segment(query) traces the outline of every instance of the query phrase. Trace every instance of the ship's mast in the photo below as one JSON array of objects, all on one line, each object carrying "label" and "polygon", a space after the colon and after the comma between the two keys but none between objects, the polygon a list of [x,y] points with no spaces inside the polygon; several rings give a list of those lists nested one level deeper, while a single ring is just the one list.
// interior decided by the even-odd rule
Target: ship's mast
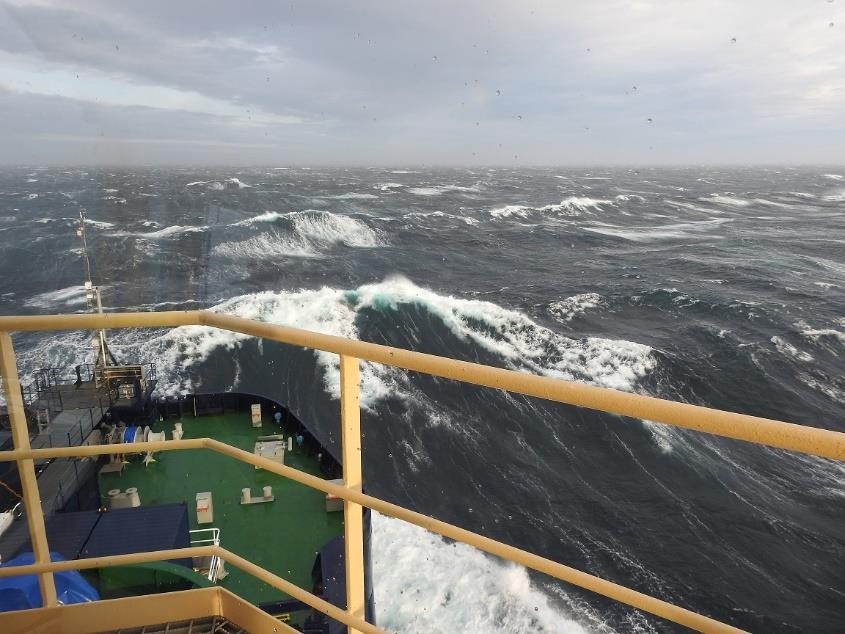
[{"label": "ship's mast", "polygon": [[[103,309],[100,288],[93,284],[90,260],[87,248],[86,225],[86,218],[84,209],[79,212],[79,225],[76,234],[81,238],[83,254],[86,267],[86,279],[84,285],[87,303],[89,308],[103,315]],[[95,361],[95,368],[111,365],[116,365],[116,361],[107,344],[105,329],[100,329],[92,342],[98,350]]]}]

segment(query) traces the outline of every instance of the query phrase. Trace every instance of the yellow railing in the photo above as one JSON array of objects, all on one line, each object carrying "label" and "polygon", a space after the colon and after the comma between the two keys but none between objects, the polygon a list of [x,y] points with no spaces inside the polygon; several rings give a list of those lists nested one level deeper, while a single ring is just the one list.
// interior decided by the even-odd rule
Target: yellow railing
[{"label": "yellow railing", "polygon": [[[381,631],[364,620],[363,544],[362,506],[397,518],[685,626],[706,632],[738,632],[736,628],[651,596],[362,493],[359,386],[359,364],[363,360],[620,415],[644,419],[745,441],[845,461],[845,434],[837,432],[665,400],[445,358],[205,311],[93,314],[15,317],[0,317],[0,366],[13,433],[14,449],[0,453],[0,461],[17,461],[36,563],[31,565],[0,569],[0,577],[37,573],[45,607],[57,605],[52,572],[191,556],[195,551],[217,556],[349,626],[350,631],[373,632]],[[33,460],[56,457],[79,457],[128,452],[126,446],[83,446],[32,450],[30,446],[10,332],[79,329],[168,327],[204,325],[284,343],[339,354],[341,372],[341,439],[344,485],[337,485],[209,438],[134,444],[130,452],[164,451],[203,448],[210,449],[344,499],[347,590],[346,612],[218,546],[58,562],[50,561]]]}]

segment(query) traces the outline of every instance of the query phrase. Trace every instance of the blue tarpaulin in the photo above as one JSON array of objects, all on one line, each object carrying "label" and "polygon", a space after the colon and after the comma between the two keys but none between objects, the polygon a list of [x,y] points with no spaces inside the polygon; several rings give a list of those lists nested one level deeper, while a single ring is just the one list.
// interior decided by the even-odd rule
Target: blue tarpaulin
[{"label": "blue tarpaulin", "polygon": [[[0,578],[0,612],[42,607],[37,575],[24,575],[22,576]],[[57,597],[60,604],[69,604],[80,603],[98,600],[99,596],[96,590],[76,571],[62,571],[54,573]],[[1,567],[9,567],[34,564],[34,556],[32,552],[26,552],[5,563]],[[57,553],[51,552],[51,561],[64,561],[64,557]]]}]

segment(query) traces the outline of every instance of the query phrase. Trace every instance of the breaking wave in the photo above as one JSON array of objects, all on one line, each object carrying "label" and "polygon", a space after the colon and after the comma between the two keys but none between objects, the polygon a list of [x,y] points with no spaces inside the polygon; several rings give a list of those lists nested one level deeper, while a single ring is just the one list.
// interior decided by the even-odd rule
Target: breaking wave
[{"label": "breaking wave", "polygon": [[[232,298],[211,309],[225,313],[355,339],[359,338],[359,320],[366,311],[394,312],[405,306],[415,306],[426,311],[455,337],[496,355],[505,367],[623,390],[631,390],[657,364],[650,347],[633,342],[592,337],[574,340],[539,325],[522,313],[489,302],[438,294],[399,276],[377,283],[364,285],[354,290],[344,290],[325,287],[317,290],[269,291]],[[213,349],[220,347],[231,349],[247,336],[198,326],[176,328],[146,342],[142,357],[162,358],[161,366],[167,368],[187,367],[203,361]],[[406,376],[394,368],[364,362],[362,366],[362,404],[369,408],[384,397],[412,397]],[[266,257],[266,250],[276,248],[288,253],[291,248],[282,241],[275,243],[266,233],[243,242],[220,245],[216,249],[236,251],[235,256],[255,259],[257,249]],[[323,373],[325,391],[339,399],[339,369],[336,355],[317,351],[315,355]],[[177,389],[188,389],[175,375],[169,382]]]},{"label": "breaking wave", "polygon": [[319,255],[312,247],[301,240],[297,240],[274,231],[270,231],[244,240],[226,242],[215,246],[212,250],[212,254],[232,259],[262,261],[269,259],[277,259],[293,257],[315,257]]},{"label": "breaking wave", "polygon": [[565,199],[559,203],[536,207],[524,205],[508,205],[490,210],[490,216],[501,218],[516,216],[525,218],[534,213],[552,213],[560,215],[575,216],[596,211],[603,211],[603,206],[614,206],[613,201],[604,199],[594,199],[587,197],[572,196]]},{"label": "breaking wave", "polygon": [[298,235],[309,241],[327,245],[336,244],[342,244],[353,247],[375,247],[384,245],[380,234],[361,221],[349,216],[322,211],[305,211],[292,214],[293,228]]}]

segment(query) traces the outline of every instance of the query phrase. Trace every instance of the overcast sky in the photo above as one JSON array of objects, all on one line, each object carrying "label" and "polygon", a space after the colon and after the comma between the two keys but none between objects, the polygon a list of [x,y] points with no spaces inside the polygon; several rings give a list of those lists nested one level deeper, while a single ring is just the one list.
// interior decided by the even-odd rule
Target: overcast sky
[{"label": "overcast sky", "polygon": [[0,163],[55,164],[494,164],[845,163],[845,0],[683,0],[645,2],[543,0],[414,2],[320,1],[219,2],[174,0],[133,2],[98,1],[0,0]]}]

